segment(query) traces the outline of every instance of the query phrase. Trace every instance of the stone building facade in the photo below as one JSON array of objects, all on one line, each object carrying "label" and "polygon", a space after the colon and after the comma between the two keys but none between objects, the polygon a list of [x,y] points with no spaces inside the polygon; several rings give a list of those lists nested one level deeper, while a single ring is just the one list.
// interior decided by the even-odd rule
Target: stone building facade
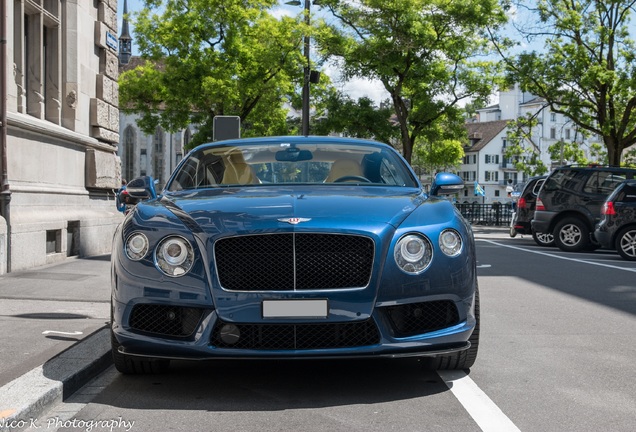
[{"label": "stone building facade", "polygon": [[6,119],[0,145],[2,153],[1,230],[6,226],[6,242],[0,248],[0,272],[20,270],[60,261],[72,256],[90,256],[110,253],[113,233],[123,217],[115,210],[114,193],[121,186],[121,166],[117,153],[119,142],[117,14],[117,0],[66,1],[62,0],[8,0],[2,2],[4,19],[3,31],[7,42],[1,64],[4,69],[2,84],[7,100],[1,107]]},{"label": "stone building facade", "polygon": [[120,115],[121,135],[121,144],[119,148],[119,154],[121,161],[122,178],[127,180],[146,175],[151,176],[158,181],[157,189],[161,190],[172,172],[184,154],[184,149],[194,132],[192,127],[173,133],[163,130],[160,126],[156,129],[154,134],[148,134],[142,131],[137,125],[138,114],[125,114],[121,111]]}]

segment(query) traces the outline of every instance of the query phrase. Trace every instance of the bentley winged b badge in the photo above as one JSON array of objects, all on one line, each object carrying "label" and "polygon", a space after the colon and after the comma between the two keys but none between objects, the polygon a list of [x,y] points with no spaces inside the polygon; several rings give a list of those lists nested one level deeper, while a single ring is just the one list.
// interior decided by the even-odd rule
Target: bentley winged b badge
[{"label": "bentley winged b badge", "polygon": [[307,222],[311,220],[311,218],[302,218],[295,217],[291,218],[279,218],[278,221],[283,222],[285,222],[294,225],[298,224],[302,222]]}]

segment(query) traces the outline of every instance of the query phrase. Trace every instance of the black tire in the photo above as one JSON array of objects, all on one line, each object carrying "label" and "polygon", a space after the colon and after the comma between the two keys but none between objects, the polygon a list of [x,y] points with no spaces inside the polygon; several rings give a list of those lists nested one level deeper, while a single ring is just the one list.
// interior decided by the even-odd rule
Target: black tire
[{"label": "black tire", "polygon": [[156,374],[165,373],[169,368],[170,360],[130,356],[123,354],[118,351],[119,345],[111,329],[111,342],[113,362],[116,368],[120,373],[133,375],[150,374]]},{"label": "black tire", "polygon": [[617,235],[615,243],[615,248],[622,258],[626,260],[632,261],[636,261],[636,226],[624,227]]},{"label": "black tire", "polygon": [[590,231],[586,223],[577,217],[566,217],[555,226],[554,233],[554,238],[556,246],[563,251],[572,252],[578,252],[587,248],[590,243]]},{"label": "black tire", "polygon": [[538,233],[533,230],[532,233],[532,237],[536,244],[543,247],[551,247],[555,245],[554,236],[550,233]]},{"label": "black tire", "polygon": [[431,367],[436,370],[461,370],[468,369],[473,366],[476,360],[478,351],[480,327],[480,311],[479,292],[478,287],[476,287],[475,296],[475,313],[476,323],[472,334],[469,339],[471,345],[469,349],[448,355],[436,357],[430,363]]}]

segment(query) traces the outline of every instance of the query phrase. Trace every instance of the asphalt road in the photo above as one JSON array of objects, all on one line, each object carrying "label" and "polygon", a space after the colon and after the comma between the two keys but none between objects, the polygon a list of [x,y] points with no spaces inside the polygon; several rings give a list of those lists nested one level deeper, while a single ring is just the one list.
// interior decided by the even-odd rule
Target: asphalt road
[{"label": "asphalt road", "polygon": [[586,254],[570,254],[535,246],[530,237],[509,239],[483,238],[477,241],[482,325],[479,358],[469,374],[427,372],[417,360],[262,362],[174,362],[170,375],[140,377],[121,376],[111,368],[77,394],[40,418],[40,431],[124,431],[402,431],[484,431],[633,432],[636,428],[636,376],[633,372],[636,355],[636,263],[624,261],[609,250]]}]

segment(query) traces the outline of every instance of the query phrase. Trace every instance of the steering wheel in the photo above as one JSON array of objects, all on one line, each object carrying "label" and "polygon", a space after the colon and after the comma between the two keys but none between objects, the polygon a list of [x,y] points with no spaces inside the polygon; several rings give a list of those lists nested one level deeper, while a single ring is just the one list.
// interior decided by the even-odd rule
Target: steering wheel
[{"label": "steering wheel", "polygon": [[334,183],[352,181],[359,181],[367,183],[371,183],[371,181],[365,177],[361,176],[353,175],[347,175],[338,178],[333,181]]}]

